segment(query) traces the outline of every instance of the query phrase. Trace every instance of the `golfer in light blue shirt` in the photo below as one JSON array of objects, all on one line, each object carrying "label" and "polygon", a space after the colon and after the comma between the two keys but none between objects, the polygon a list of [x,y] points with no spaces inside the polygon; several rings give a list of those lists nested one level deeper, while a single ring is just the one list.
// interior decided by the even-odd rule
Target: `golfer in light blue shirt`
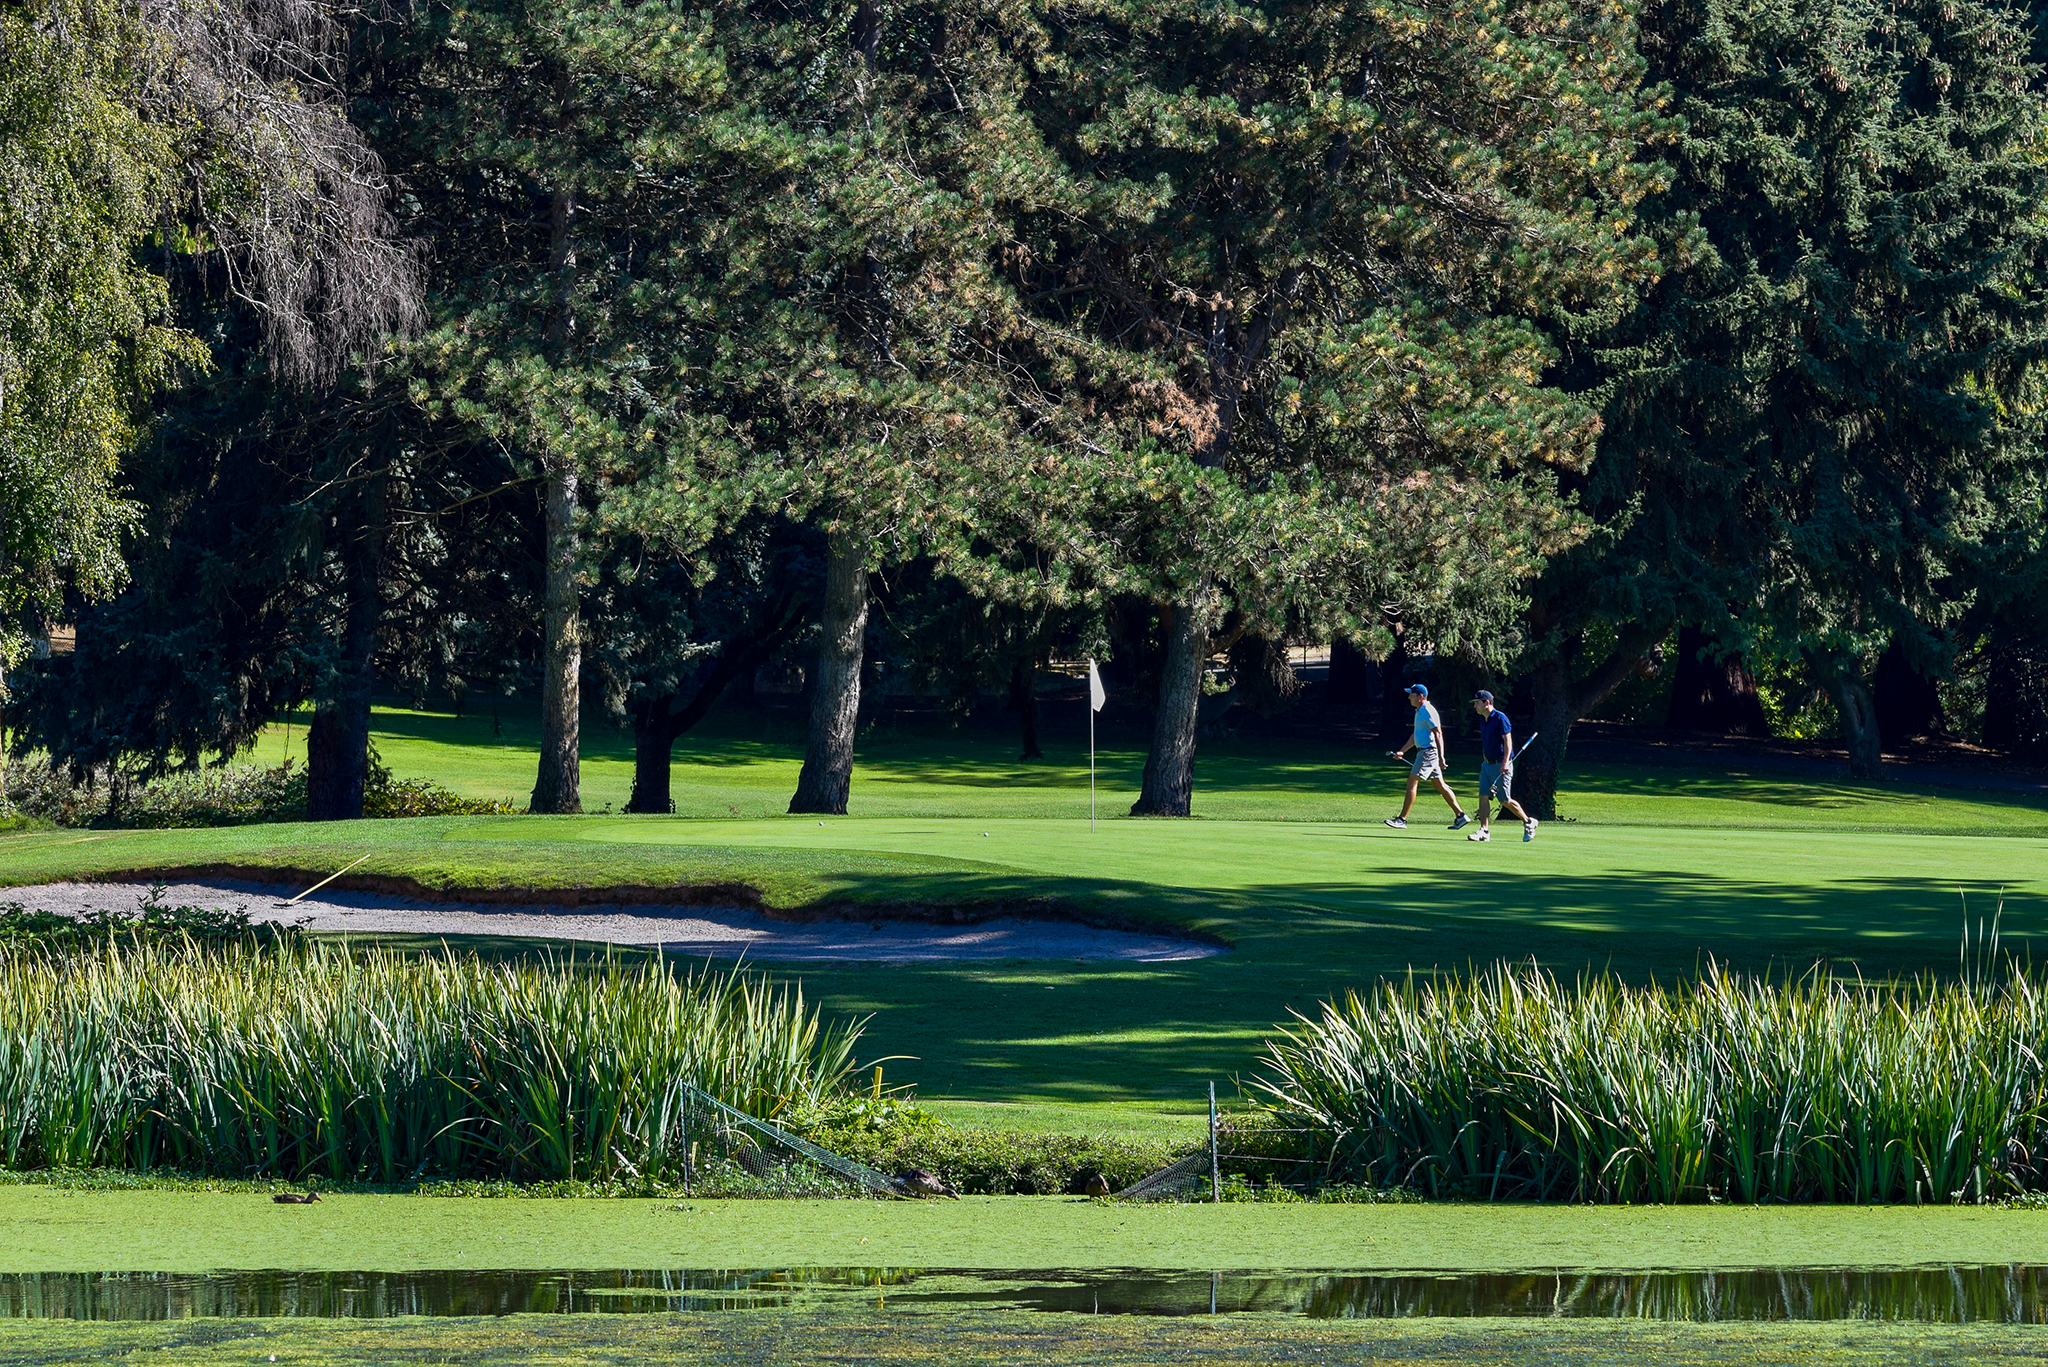
[{"label": "golfer in light blue shirt", "polygon": [[1417,797],[1421,780],[1430,779],[1456,816],[1449,829],[1457,832],[1471,820],[1444,779],[1444,738],[1439,714],[1429,702],[1427,686],[1417,683],[1406,690],[1409,703],[1414,710],[1413,737],[1389,756],[1399,761],[1411,747],[1417,752],[1411,768],[1400,816],[1386,819],[1385,824],[1395,829],[1406,829],[1408,816]]}]

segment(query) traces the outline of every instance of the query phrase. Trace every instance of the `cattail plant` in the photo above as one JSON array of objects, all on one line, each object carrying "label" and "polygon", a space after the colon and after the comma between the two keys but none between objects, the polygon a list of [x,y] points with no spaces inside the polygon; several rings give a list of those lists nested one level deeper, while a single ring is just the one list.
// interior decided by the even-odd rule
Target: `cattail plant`
[{"label": "cattail plant", "polygon": [[8,1167],[107,1166],[398,1182],[422,1175],[595,1180],[675,1173],[688,1146],[678,1084],[687,1081],[751,1115],[789,1118],[816,1110],[845,1085],[860,1027],[823,1023],[799,991],[739,973],[681,972],[664,962],[503,963],[450,953],[424,956],[314,944],[281,949],[109,943],[88,953],[0,952],[0,1162]]},{"label": "cattail plant", "polygon": [[2048,1185],[2043,1055],[2048,1029],[2041,984],[2018,966],[1949,981],[1863,983],[1816,972],[1793,980],[1737,976],[1710,963],[1698,981],[1636,987],[1602,974],[1567,985],[1536,967],[1499,966],[1473,976],[1394,982],[1346,998],[1270,1040],[1255,1093],[1329,1179],[1411,1186],[1430,1194],[1485,1199],[1561,1199],[1624,1202],[1742,1201],[1911,1202],[1974,1200]]}]

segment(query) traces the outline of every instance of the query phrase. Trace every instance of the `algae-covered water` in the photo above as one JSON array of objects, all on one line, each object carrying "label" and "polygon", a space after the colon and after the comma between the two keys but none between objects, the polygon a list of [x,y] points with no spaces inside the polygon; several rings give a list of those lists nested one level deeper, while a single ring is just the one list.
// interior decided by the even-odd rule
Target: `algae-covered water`
[{"label": "algae-covered water", "polygon": [[1256,1314],[1323,1320],[1547,1318],[1693,1322],[1891,1321],[1942,1324],[2048,1325],[2048,1269],[2023,1265],[1891,1269],[1824,1268],[1632,1273],[1339,1274],[1302,1272],[988,1272],[867,1267],[728,1270],[309,1272],[0,1274],[0,1319],[136,1322],[210,1318],[369,1319],[526,1315],[713,1313],[795,1308],[814,1310],[1005,1311],[1184,1317]]},{"label": "algae-covered water", "polygon": [[2048,1211],[1985,1208],[1120,1205],[1059,1198],[995,1198],[929,1203],[489,1199],[335,1194],[315,1206],[276,1206],[264,1191],[74,1189],[0,1186],[0,1367],[118,1357],[173,1364],[462,1362],[474,1367],[882,1365],[968,1367],[1453,1363],[1513,1367],[1710,1367],[2048,1364]]},{"label": "algae-covered water", "polygon": [[2048,1210],[1971,1207],[1637,1207],[1466,1205],[1136,1205],[1069,1198],[988,1197],[951,1202],[576,1200],[334,1195],[313,1206],[279,1206],[262,1192],[80,1190],[0,1186],[0,1272],[434,1270],[492,1269],[894,1267],[1002,1270],[1139,1268],[1207,1273],[1214,1268],[1332,1270],[1367,1273],[1518,1273],[1532,1268],[1595,1272],[1837,1267],[2048,1266]]},{"label": "algae-covered water", "polygon": [[375,1367],[432,1362],[484,1367],[1025,1367],[1275,1367],[1312,1364],[1519,1367],[2037,1367],[2048,1362],[2048,1329],[2028,1325],[1745,1321],[1702,1323],[1569,1319],[1318,1320],[1250,1314],[1174,1318],[950,1309],[939,1313],[768,1311],[756,1314],[576,1315],[349,1320],[255,1319],[134,1323],[26,1321],[0,1327],[0,1366],[119,1359],[176,1367],[262,1367],[283,1362]]}]

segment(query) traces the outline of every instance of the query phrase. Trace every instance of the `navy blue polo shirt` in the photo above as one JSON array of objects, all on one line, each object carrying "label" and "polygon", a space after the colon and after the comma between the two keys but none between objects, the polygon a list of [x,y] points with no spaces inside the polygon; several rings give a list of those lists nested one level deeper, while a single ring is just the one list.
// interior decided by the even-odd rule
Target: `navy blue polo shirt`
[{"label": "navy blue polo shirt", "polygon": [[1507,757],[1506,745],[1511,729],[1511,722],[1503,711],[1496,707],[1484,721],[1482,737],[1483,756],[1486,763],[1504,763]]}]

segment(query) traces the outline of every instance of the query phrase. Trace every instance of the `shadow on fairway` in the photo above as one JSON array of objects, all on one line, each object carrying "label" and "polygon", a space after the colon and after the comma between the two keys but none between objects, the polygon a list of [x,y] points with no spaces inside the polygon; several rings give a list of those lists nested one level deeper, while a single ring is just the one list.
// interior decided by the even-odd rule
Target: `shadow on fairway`
[{"label": "shadow on fairway", "polygon": [[[1399,867],[1376,870],[1374,882],[1289,884],[1202,894],[1155,885],[976,870],[949,874],[950,893],[999,902],[1053,894],[1096,909],[1162,912],[1233,941],[1237,952],[1204,961],[1151,965],[1042,961],[960,964],[811,963],[764,966],[777,977],[795,979],[833,1014],[870,1017],[861,1057],[911,1056],[887,1065],[889,1078],[915,1082],[928,1095],[993,1100],[1096,1101],[1142,1099],[1194,1107],[1211,1079],[1232,1091],[1232,1079],[1255,1071],[1260,1042],[1297,1012],[1407,973],[1456,972],[1505,960],[1533,960],[1561,975],[1607,970],[1636,981],[1693,973],[1708,956],[1746,972],[1804,973],[1818,963],[1869,977],[1954,972],[1962,907],[1954,882],[1877,874],[1842,882],[1790,885],[1626,869],[1598,876],[1526,875]],[[842,894],[873,902],[914,901],[931,886],[915,875],[876,873],[835,877]],[[2003,927],[2006,945],[2022,954],[2045,926],[2037,898],[2010,901]],[[464,941],[492,954],[561,953],[560,944]],[[1999,890],[1987,880],[1965,880],[1972,913],[1991,913]]]}]

